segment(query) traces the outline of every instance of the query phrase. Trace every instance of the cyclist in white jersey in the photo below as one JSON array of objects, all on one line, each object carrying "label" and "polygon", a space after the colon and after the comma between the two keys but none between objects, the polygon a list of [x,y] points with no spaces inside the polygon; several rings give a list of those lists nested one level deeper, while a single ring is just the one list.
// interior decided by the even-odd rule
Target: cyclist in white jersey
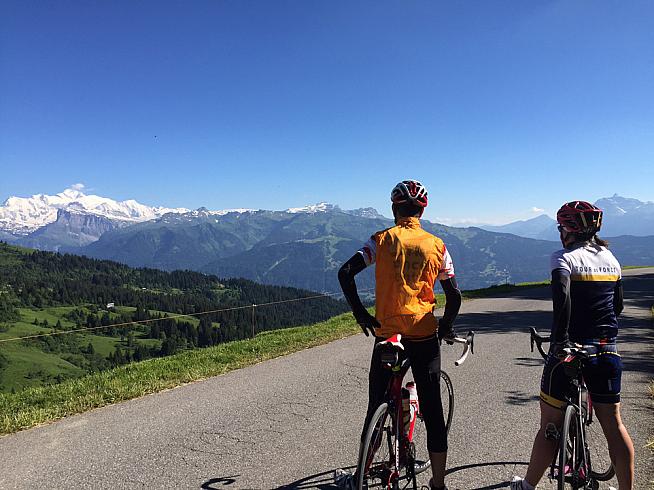
[{"label": "cyclist in white jersey", "polygon": [[623,309],[623,295],[620,265],[608,248],[606,242],[597,236],[602,220],[602,210],[587,202],[573,201],[563,205],[556,215],[563,249],[553,253],[551,259],[553,310],[553,320],[550,349],[541,380],[541,425],[534,441],[529,466],[525,478],[515,477],[510,487],[515,490],[532,490],[537,485],[556,452],[557,441],[545,439],[545,429],[550,422],[560,429],[563,422],[564,395],[568,388],[569,380],[563,371],[560,358],[565,348],[577,343],[598,353],[584,367],[583,374],[593,402],[593,406],[608,442],[610,455],[621,490],[633,488],[634,460],[633,444],[621,419],[620,410],[620,396],[622,364],[616,345],[618,330],[617,317]]}]

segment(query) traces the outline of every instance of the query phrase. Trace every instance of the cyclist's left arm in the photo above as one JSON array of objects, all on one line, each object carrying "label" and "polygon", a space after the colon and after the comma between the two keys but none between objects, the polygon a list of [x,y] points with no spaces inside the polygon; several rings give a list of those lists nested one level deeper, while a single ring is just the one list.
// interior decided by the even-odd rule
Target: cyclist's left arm
[{"label": "cyclist's left arm", "polygon": [[618,279],[615,286],[614,291],[613,306],[616,317],[621,314],[624,308],[623,302],[624,300],[624,296],[623,287],[621,279]]}]

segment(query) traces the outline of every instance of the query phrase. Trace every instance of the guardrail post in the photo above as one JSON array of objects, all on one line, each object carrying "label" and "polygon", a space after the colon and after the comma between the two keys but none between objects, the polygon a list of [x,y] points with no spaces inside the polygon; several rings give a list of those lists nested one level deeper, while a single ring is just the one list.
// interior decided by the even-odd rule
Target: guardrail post
[{"label": "guardrail post", "polygon": [[256,322],[255,309],[257,305],[256,304],[252,304],[252,338],[256,337],[255,336],[255,328]]}]

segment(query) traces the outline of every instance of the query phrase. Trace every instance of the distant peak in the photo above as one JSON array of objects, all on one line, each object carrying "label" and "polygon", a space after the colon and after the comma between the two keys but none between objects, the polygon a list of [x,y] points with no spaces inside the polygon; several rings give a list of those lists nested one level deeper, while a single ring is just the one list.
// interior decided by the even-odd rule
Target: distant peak
[{"label": "distant peak", "polygon": [[0,231],[21,235],[26,235],[48,224],[56,221],[59,211],[63,210],[78,214],[98,216],[121,222],[134,223],[154,219],[168,212],[180,213],[188,211],[182,208],[176,209],[171,209],[159,207],[155,208],[140,204],[136,200],[116,201],[109,198],[86,194],[81,190],[85,187],[81,184],[75,184],[55,195],[37,194],[28,198],[11,196],[0,208]]},{"label": "distant peak", "polygon": [[352,210],[346,210],[345,213],[355,216],[374,219],[379,218],[384,218],[375,208],[369,207],[359,208]]},{"label": "distant peak", "polygon": [[67,188],[62,192],[58,194],[59,197],[72,200],[76,200],[86,196],[85,195],[84,193],[77,189],[71,188]]},{"label": "distant peak", "polygon": [[308,205],[303,207],[295,208],[289,208],[285,211],[292,214],[305,213],[313,214],[315,213],[332,211],[338,209],[338,206],[325,202],[321,202],[314,205]]}]

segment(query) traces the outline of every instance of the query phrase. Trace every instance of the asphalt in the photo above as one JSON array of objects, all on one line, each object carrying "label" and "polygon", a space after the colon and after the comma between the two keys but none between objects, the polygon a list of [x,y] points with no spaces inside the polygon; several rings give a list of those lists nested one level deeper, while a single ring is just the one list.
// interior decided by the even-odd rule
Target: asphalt
[{"label": "asphalt", "polygon": [[[355,465],[360,430],[366,405],[368,363],[372,345],[371,339],[359,335],[175,389],[70,417],[55,423],[0,438],[0,488],[97,488],[310,489],[333,489],[332,476],[334,469]],[[504,296],[464,302],[457,324],[458,331],[476,330],[476,351],[461,368],[453,366],[458,350],[445,346],[443,367],[453,379],[456,401],[454,424],[451,432],[447,482],[450,489],[506,488],[513,474],[524,474],[539,416],[537,396],[542,363],[537,353],[530,353],[527,327],[534,326],[546,332],[552,319],[548,288],[535,288]],[[621,352],[625,366],[623,381],[623,417],[636,447],[636,489],[646,489],[654,478],[654,463],[645,444],[654,435],[653,404],[648,395],[648,381],[654,377],[653,326],[650,308],[654,303],[654,268],[625,271],[626,308],[621,319]],[[546,479],[538,488],[553,488]]]}]

